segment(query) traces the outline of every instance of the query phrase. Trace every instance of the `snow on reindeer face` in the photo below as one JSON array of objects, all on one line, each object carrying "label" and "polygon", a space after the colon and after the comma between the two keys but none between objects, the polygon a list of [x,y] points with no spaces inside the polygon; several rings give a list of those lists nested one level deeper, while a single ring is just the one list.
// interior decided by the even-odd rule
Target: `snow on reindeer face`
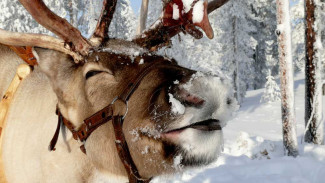
[{"label": "snow on reindeer face", "polygon": [[175,158],[174,159],[175,166],[196,166],[208,164],[217,159],[223,146],[223,139],[222,130],[233,111],[237,110],[238,106],[233,93],[231,85],[224,80],[218,77],[210,75],[206,75],[198,72],[198,73],[193,74],[189,81],[184,83],[177,81],[174,82],[175,85],[171,87],[171,93],[169,93],[169,101],[172,107],[171,112],[174,117],[174,121],[163,127],[163,131],[162,138],[166,141],[165,146],[165,155]]},{"label": "snow on reindeer face", "polygon": [[[230,85],[221,78],[196,72],[192,70],[177,66],[178,67],[163,67],[151,70],[142,80],[130,98],[128,104],[128,112],[124,120],[123,127],[125,137],[134,161],[143,176],[150,177],[164,173],[174,172],[170,165],[177,169],[179,163],[185,166],[196,166],[210,163],[218,157],[223,142],[221,129],[236,106],[236,102],[233,98],[233,94]],[[115,96],[119,95],[128,84],[137,76],[141,69],[153,63],[163,62],[167,65],[176,65],[176,61],[161,56],[145,54],[139,54],[128,56],[121,56],[111,52],[114,48],[114,44],[110,41],[110,49],[104,49],[109,52],[93,53],[85,67],[83,73],[87,73],[95,68],[103,70],[102,74],[98,74],[88,78],[85,91],[90,102],[95,104],[91,110],[95,112],[107,105]],[[109,154],[109,145],[103,137],[108,136],[107,130],[97,129],[88,139],[86,145],[87,153],[97,167],[109,168],[110,164],[103,161],[102,154]],[[117,47],[121,50],[121,42],[116,42]],[[104,139],[100,146],[98,139]]]}]

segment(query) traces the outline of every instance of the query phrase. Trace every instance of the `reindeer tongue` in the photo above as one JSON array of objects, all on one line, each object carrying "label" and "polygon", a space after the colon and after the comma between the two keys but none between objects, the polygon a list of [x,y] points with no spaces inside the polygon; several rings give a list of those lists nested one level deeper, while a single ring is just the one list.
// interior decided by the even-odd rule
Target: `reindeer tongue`
[{"label": "reindeer tongue", "polygon": [[184,4],[183,0],[172,0],[166,4],[164,9],[163,20],[163,25],[171,27],[178,26],[185,26],[185,31],[197,39],[199,39],[203,36],[200,30],[198,30],[195,26],[199,27],[204,31],[208,38],[212,39],[214,36],[212,28],[209,21],[208,16],[207,9],[208,5],[207,1],[203,2],[202,1],[194,0],[190,5]]}]

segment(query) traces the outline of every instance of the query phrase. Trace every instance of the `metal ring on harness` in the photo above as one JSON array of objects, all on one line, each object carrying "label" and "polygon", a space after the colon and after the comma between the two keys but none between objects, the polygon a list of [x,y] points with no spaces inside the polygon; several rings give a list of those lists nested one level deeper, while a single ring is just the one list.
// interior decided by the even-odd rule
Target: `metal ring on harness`
[{"label": "metal ring on harness", "polygon": [[126,116],[128,112],[128,101],[127,100],[125,101],[119,98],[121,97],[117,96],[112,100],[111,105],[113,105],[117,100],[121,100],[126,106],[126,111],[122,118],[124,121],[124,119]]}]

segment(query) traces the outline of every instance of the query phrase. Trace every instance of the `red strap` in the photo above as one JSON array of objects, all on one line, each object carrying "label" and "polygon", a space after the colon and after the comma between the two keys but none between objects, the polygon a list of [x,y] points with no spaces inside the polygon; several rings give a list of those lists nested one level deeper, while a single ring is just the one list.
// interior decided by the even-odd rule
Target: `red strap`
[{"label": "red strap", "polygon": [[56,150],[55,146],[57,142],[59,134],[60,128],[62,124],[63,118],[63,116],[61,115],[59,110],[56,111],[58,116],[59,116],[58,118],[58,122],[56,130],[54,135],[50,143],[49,147],[49,151],[54,151]]},{"label": "red strap", "polygon": [[121,116],[113,116],[112,120],[112,124],[113,124],[116,141],[115,142],[118,153],[119,156],[127,172],[129,180],[130,183],[148,183],[151,181],[151,177],[150,179],[142,179],[131,156],[124,134],[122,130],[123,122],[123,117]]},{"label": "red strap", "polygon": [[7,46],[11,49],[23,60],[28,64],[28,65],[33,66],[37,65],[37,61],[35,56],[34,55],[32,51],[32,47],[28,46],[24,47],[26,46]]},{"label": "red strap", "polygon": [[[75,126],[68,120],[64,118],[59,109],[57,107],[58,123],[57,128],[52,139],[50,143],[49,150],[51,151],[55,151],[55,146],[57,142],[60,131],[60,128],[62,123],[70,130],[73,135],[74,140],[80,140],[81,142],[85,142],[90,135],[94,131],[100,126],[110,121],[113,115],[113,110],[111,105],[110,105],[97,112],[88,118],[84,120],[83,124],[81,126],[78,130],[75,130]],[[86,151],[83,145],[79,148],[86,154]]]}]

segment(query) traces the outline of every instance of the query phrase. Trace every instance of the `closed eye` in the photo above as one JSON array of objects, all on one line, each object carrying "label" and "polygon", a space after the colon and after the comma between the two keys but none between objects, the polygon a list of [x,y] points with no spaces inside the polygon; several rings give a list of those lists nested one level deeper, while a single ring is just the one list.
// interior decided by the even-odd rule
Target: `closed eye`
[{"label": "closed eye", "polygon": [[87,72],[85,77],[87,81],[88,78],[89,80],[89,78],[94,76],[100,73],[104,72],[105,71],[92,70]]}]

